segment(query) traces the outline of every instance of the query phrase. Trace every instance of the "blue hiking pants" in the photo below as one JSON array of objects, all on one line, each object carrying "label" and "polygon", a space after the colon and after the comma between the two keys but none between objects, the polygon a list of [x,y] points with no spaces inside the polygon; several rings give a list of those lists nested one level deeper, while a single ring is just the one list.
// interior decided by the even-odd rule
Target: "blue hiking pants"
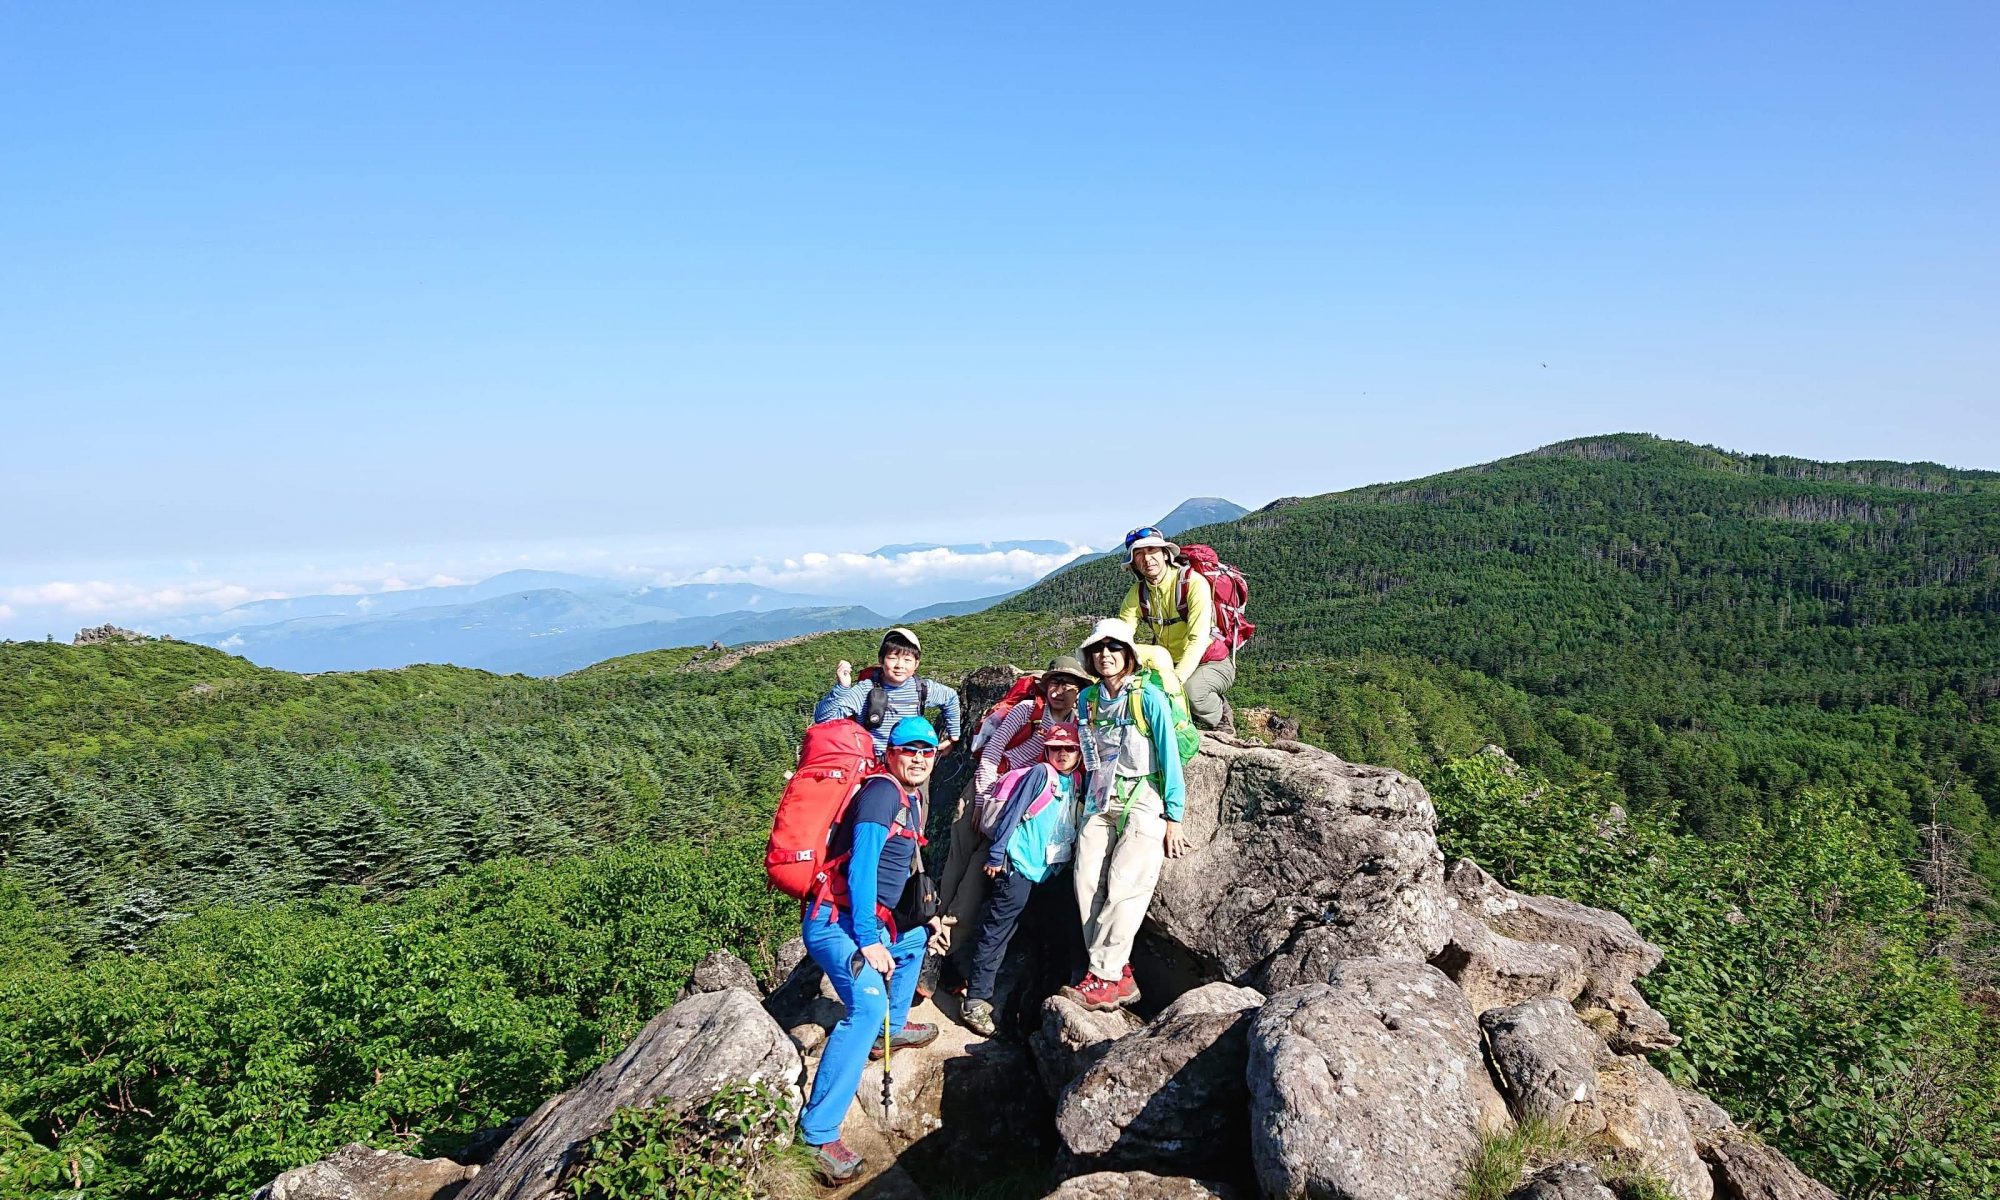
[{"label": "blue hiking pants", "polygon": [[805,1143],[818,1146],[839,1138],[841,1125],[860,1084],[871,1046],[884,1038],[885,1011],[890,1029],[901,1030],[912,1004],[929,933],[923,925],[906,932],[889,948],[895,970],[887,981],[862,959],[849,922],[826,906],[817,906],[817,914],[807,913],[801,932],[809,954],[831,980],[847,1011],[825,1044],[799,1128]]}]

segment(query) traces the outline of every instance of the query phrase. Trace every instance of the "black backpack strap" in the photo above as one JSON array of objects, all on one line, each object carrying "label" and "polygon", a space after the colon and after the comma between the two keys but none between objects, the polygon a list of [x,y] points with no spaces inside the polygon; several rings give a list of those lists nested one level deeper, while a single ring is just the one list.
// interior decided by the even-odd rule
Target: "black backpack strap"
[{"label": "black backpack strap", "polygon": [[928,677],[919,677],[919,716],[927,712],[930,706],[928,700]]}]

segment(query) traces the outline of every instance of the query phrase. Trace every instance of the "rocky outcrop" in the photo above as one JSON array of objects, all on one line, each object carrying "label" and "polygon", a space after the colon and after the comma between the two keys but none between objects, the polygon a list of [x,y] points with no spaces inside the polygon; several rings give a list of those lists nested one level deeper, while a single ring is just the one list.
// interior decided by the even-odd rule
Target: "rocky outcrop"
[{"label": "rocky outcrop", "polygon": [[1078,1176],[1066,1181],[1049,1194],[1046,1200],[1240,1200],[1237,1190],[1224,1183],[1178,1176],[1160,1176],[1145,1171],[1117,1172],[1106,1171]]},{"label": "rocky outcrop", "polygon": [[[869,1161],[864,1175],[832,1196],[920,1200],[926,1188],[1061,1155],[1061,1169],[1085,1171],[1053,1192],[1067,1200],[1209,1200],[1255,1179],[1273,1200],[1456,1200],[1484,1137],[1529,1117],[1555,1123],[1571,1136],[1564,1163],[1542,1164],[1511,1193],[1516,1200],[1606,1200],[1612,1179],[1656,1175],[1679,1200],[1824,1200],[1829,1195],[1773,1150],[1749,1141],[1714,1103],[1672,1087],[1640,1054],[1676,1039],[1634,986],[1662,956],[1618,913],[1508,889],[1468,861],[1443,868],[1429,797],[1415,780],[1288,741],[1267,748],[1211,734],[1188,771],[1189,857],[1167,864],[1133,965],[1158,1016],[1093,1012],[1052,991],[1066,969],[1048,931],[1017,937],[996,992],[1002,1035],[981,1039],[956,1021],[953,1001],[918,1004],[911,1019],[940,1025],[936,1042],[894,1055],[885,1108],[883,1064],[867,1068],[841,1135]],[[827,981],[796,940],[776,955],[767,999],[749,967],[723,951],[701,961],[684,999],[589,1080],[535,1112],[464,1191],[467,1197],[553,1198],[580,1146],[622,1104],[695,1102],[735,1079],[761,1078],[797,1092],[802,1066],[844,1014]],[[1013,676],[995,671],[966,693],[984,704]],[[356,1200],[402,1192],[347,1191]]]},{"label": "rocky outcrop", "polygon": [[1741,1135],[1734,1122],[1721,1106],[1698,1093],[1678,1086],[1674,1089],[1698,1150],[1705,1156],[1726,1143],[1740,1139]]},{"label": "rocky outcrop", "polygon": [[1711,1157],[1717,1200],[1837,1200],[1835,1193],[1806,1175],[1780,1153],[1769,1146],[1747,1141],[1735,1141],[1718,1148]]},{"label": "rocky outcrop", "polygon": [[1592,1167],[1585,1163],[1565,1162],[1552,1165],[1536,1172],[1522,1185],[1510,1194],[1507,1200],[1618,1200],[1617,1196],[1605,1185]]},{"label": "rocky outcrop", "polygon": [[1478,1020],[1486,1035],[1489,1059],[1516,1116],[1523,1120],[1538,1119],[1583,1137],[1603,1130],[1607,1121],[1598,1103],[1597,1061],[1606,1054],[1602,1040],[1578,1018],[1572,1007],[1559,997],[1547,996],[1510,1007],[1487,1010]]},{"label": "rocky outcrop", "polygon": [[1275,1200],[1398,1200],[1454,1200],[1463,1171],[1478,1152],[1484,1132],[1507,1125],[1505,1110],[1485,1070],[1475,1016],[1464,996],[1442,973],[1427,964],[1377,958],[1341,962],[1326,983],[1305,985],[1274,995],[1250,1025],[1249,1072],[1253,1163],[1264,1193]]},{"label": "rocky outcrop", "polygon": [[1042,1084],[1052,1099],[1107,1052],[1115,1041],[1144,1027],[1145,1023],[1126,1008],[1101,1013],[1059,994],[1046,998],[1040,1011],[1040,1024],[1028,1040]]},{"label": "rocky outcrop", "polygon": [[690,981],[683,992],[683,997],[733,989],[743,992],[753,997],[762,997],[762,990],[752,969],[729,950],[716,950],[703,958],[693,970]]},{"label": "rocky outcrop", "polygon": [[108,623],[104,625],[79,630],[73,637],[71,645],[82,646],[117,643],[137,643],[147,641],[146,635]]},{"label": "rocky outcrop", "polygon": [[1057,1105],[1056,1127],[1070,1153],[1097,1165],[1192,1170],[1240,1156],[1245,1146],[1245,1031],[1251,1015],[1264,999],[1260,992],[1216,982],[1184,994],[1140,1031],[1115,1041],[1065,1089]]},{"label": "rocky outcrop", "polygon": [[1555,996],[1569,1002],[1584,990],[1585,972],[1581,955],[1561,943],[1522,941],[1495,933],[1463,906],[1452,912],[1448,943],[1432,961],[1465,992],[1476,1013],[1544,996]]},{"label": "rocky outcrop", "polygon": [[480,1168],[441,1158],[422,1160],[352,1142],[325,1159],[284,1173],[256,1192],[252,1200],[446,1200],[458,1194],[463,1183],[479,1173]]},{"label": "rocky outcrop", "polygon": [[1451,866],[1449,882],[1453,899],[1493,933],[1522,942],[1563,947],[1578,954],[1583,964],[1585,982],[1576,1004],[1585,1017],[1605,1020],[1607,1039],[1614,1050],[1629,1054],[1678,1045],[1666,1022],[1633,987],[1633,981],[1657,967],[1664,957],[1660,948],[1642,938],[1622,915],[1555,897],[1525,895],[1502,886],[1476,864],[1462,859]]},{"label": "rocky outcrop", "polygon": [[1149,929],[1179,946],[1218,978],[1276,989],[1278,984],[1308,980],[1340,958],[1379,957],[1426,961],[1443,947],[1450,923],[1431,799],[1419,783],[1393,770],[1350,764],[1310,746],[1256,747],[1225,736],[1207,735],[1200,756],[1188,765],[1188,807],[1184,826],[1195,851],[1166,864],[1148,917]]},{"label": "rocky outcrop", "polygon": [[1606,1122],[1600,1139],[1620,1158],[1661,1179],[1679,1200],[1710,1200],[1714,1190],[1709,1172],[1695,1146],[1694,1136],[1674,1088],[1660,1073],[1640,1058],[1619,1056],[1598,1074],[1598,1103]]},{"label": "rocky outcrop", "polygon": [[703,1101],[728,1084],[741,1081],[771,1084],[799,1110],[802,1063],[797,1049],[751,995],[732,988],[688,998],[654,1019],[630,1045],[577,1086],[541,1105],[462,1194],[465,1200],[542,1200],[567,1194],[563,1184],[585,1142],[607,1126],[616,1108]]}]

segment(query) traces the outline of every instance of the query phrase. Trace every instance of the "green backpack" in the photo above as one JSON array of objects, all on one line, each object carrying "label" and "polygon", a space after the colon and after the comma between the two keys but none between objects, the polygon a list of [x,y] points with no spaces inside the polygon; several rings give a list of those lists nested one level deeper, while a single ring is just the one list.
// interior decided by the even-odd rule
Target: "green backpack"
[{"label": "green backpack", "polygon": [[[1132,722],[1144,737],[1152,740],[1142,701],[1144,688],[1151,685],[1166,698],[1172,717],[1172,730],[1177,753],[1183,766],[1195,757],[1199,749],[1200,735],[1191,718],[1183,692],[1177,687],[1168,688],[1157,668],[1143,667],[1135,673],[1127,686],[1140,689],[1128,706]],[[1080,703],[1087,724],[1091,721],[1102,694],[1101,685],[1093,684],[1087,690]]]}]

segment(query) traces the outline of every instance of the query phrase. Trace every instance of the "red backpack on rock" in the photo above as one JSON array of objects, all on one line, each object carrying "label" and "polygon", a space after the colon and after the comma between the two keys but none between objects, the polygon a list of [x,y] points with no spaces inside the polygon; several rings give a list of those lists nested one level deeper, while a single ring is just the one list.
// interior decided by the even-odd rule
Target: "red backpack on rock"
[{"label": "red backpack on rock", "polygon": [[[1181,621],[1187,620],[1189,611],[1188,593],[1190,572],[1199,573],[1210,585],[1213,597],[1215,634],[1200,661],[1207,662],[1228,659],[1254,634],[1256,626],[1247,619],[1245,610],[1249,597],[1248,581],[1238,568],[1221,561],[1213,548],[1203,543],[1181,546],[1182,563],[1180,567],[1176,592],[1176,601]],[[1154,620],[1147,610],[1147,589],[1142,586],[1139,590],[1142,623]]]}]

